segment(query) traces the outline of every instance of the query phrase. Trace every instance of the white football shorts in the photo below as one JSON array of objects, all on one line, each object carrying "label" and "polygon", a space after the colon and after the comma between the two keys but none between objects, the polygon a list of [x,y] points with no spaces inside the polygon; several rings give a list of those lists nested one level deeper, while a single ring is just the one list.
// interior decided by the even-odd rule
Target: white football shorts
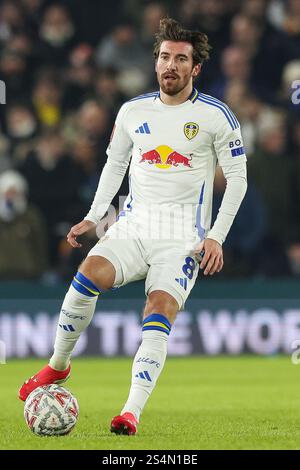
[{"label": "white football shorts", "polygon": [[137,225],[126,218],[122,218],[110,227],[106,233],[89,252],[87,256],[101,256],[109,260],[115,268],[116,272],[114,287],[120,287],[134,281],[145,279],[145,292],[146,296],[157,289],[167,292],[175,298],[179,306],[179,310],[183,309],[185,303],[195,283],[198,274],[199,266],[191,248],[192,242],[188,245],[185,240],[171,239],[144,239],[140,237]]}]

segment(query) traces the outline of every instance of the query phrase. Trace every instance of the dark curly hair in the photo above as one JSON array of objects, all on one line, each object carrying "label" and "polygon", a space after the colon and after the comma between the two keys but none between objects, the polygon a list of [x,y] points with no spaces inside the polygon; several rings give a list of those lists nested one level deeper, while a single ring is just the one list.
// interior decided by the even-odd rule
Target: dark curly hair
[{"label": "dark curly hair", "polygon": [[158,32],[155,36],[154,50],[153,52],[155,60],[157,60],[159,55],[161,45],[163,41],[177,41],[175,42],[184,41],[190,43],[193,47],[193,66],[200,63],[202,65],[204,61],[209,60],[209,52],[211,48],[208,42],[208,37],[203,33],[198,31],[194,31],[183,29],[181,25],[175,20],[171,18],[165,18],[160,21],[160,27]]}]

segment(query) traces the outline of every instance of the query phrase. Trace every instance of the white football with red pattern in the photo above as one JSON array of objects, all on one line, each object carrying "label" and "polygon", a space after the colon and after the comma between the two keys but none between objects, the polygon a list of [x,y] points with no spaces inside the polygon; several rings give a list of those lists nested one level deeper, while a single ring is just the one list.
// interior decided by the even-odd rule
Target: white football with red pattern
[{"label": "white football with red pattern", "polygon": [[64,388],[56,384],[52,384],[36,388],[26,399],[24,407],[24,414],[25,420],[30,429],[36,434],[41,436],[60,435],[68,434],[74,427],[77,421],[79,410],[78,402],[71,392]]}]

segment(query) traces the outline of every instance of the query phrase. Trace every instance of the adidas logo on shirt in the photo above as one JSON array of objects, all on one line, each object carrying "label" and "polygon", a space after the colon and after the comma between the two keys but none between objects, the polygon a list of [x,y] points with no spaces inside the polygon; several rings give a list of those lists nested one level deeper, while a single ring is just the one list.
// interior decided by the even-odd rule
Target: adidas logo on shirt
[{"label": "adidas logo on shirt", "polygon": [[135,130],[135,133],[148,134],[150,134],[151,133],[147,122],[146,122],[144,123],[143,123],[140,127]]}]

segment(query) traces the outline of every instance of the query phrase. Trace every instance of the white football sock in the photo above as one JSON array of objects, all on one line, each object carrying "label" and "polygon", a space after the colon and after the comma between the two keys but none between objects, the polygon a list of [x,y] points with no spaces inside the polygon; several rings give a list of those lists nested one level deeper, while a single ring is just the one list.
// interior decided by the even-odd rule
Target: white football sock
[{"label": "white football sock", "polygon": [[88,326],[93,316],[98,296],[97,295],[90,297],[78,291],[71,285],[65,297],[61,310],[57,329],[54,347],[54,353],[49,362],[51,367],[57,370],[64,370],[68,367],[73,350],[80,335]]},{"label": "white football sock", "polygon": [[156,384],[156,382],[163,368],[167,354],[167,346],[168,336],[164,331],[151,330],[143,331],[142,336],[142,342],[137,352],[133,362],[132,371],[132,381],[128,399],[121,413],[129,412],[133,413],[139,422],[140,415],[146,403]]}]

